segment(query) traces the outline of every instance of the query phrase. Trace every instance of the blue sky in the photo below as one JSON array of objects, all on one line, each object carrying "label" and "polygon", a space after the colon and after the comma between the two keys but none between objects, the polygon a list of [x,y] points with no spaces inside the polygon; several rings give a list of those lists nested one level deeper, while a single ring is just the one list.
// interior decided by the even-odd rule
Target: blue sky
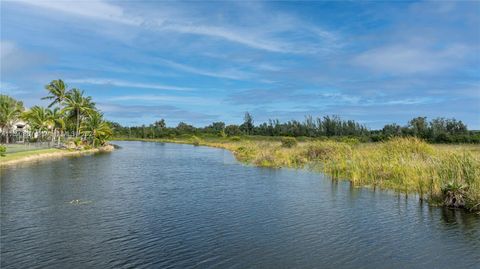
[{"label": "blue sky", "polygon": [[108,119],[127,125],[148,124],[163,117],[172,126],[183,120],[199,127],[214,121],[241,123],[245,111],[252,112],[256,123],[275,118],[282,120],[303,119],[305,115],[320,116],[336,114],[346,119],[354,119],[372,128],[380,128],[387,123],[404,124],[414,116],[441,117],[454,117],[467,123],[470,129],[480,129],[480,2],[339,2],[202,2],[109,1],[99,0],[70,2],[60,1],[24,0],[26,1],[1,1],[1,92],[23,100],[27,106],[43,103],[40,98],[45,95],[44,85],[54,79],[63,78],[70,87],[80,88],[93,97]]}]

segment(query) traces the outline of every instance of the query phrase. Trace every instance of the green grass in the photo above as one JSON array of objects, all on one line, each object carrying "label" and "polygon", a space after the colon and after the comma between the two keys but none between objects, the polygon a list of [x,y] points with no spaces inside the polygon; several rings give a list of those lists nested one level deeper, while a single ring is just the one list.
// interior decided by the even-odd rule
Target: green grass
[{"label": "green grass", "polygon": [[184,136],[180,138],[168,139],[140,139],[144,141],[157,141],[212,146],[231,150],[240,161],[262,167],[283,167],[306,168],[322,172],[336,179],[346,179],[358,186],[374,186],[404,193],[417,193],[423,198],[427,199],[433,204],[442,204],[444,200],[444,195],[450,186],[463,186],[461,194],[467,209],[474,210],[480,210],[480,145],[432,145],[414,138],[397,138],[386,142],[376,143],[359,143],[353,140],[336,141],[330,140],[300,139],[297,145],[282,146],[282,138],[278,137],[273,138],[257,137],[248,136],[234,139],[218,137],[194,137]]},{"label": "green grass", "polygon": [[46,144],[44,145],[26,144],[7,144],[9,145],[4,145],[6,148],[6,153],[13,153],[25,151],[32,151],[42,149],[46,149],[50,147]]},{"label": "green grass", "polygon": [[49,149],[38,149],[27,151],[16,152],[12,153],[8,153],[8,148],[6,155],[2,157],[0,157],[0,163],[9,161],[16,160],[37,155],[39,155],[47,153],[52,153],[66,151],[64,150],[51,148]]}]

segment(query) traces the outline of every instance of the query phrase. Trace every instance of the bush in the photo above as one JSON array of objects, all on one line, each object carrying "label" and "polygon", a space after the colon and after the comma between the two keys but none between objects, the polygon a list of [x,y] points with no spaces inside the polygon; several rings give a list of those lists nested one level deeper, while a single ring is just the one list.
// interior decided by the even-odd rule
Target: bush
[{"label": "bush", "polygon": [[433,147],[422,140],[414,137],[408,137],[406,138],[394,138],[382,144],[382,148],[387,155],[401,157],[409,156],[413,155],[426,156],[433,154]]},{"label": "bush", "polygon": [[346,160],[350,158],[352,152],[352,148],[350,144],[340,142],[330,141],[319,141],[308,145],[305,152],[307,159],[312,160],[319,160],[338,159],[342,159]]},{"label": "bush", "polygon": [[295,138],[291,137],[285,137],[281,139],[282,147],[290,148],[296,146],[297,144],[297,140]]},{"label": "bush", "polygon": [[0,156],[3,156],[1,157],[5,156],[6,150],[6,146],[2,145],[0,145]]},{"label": "bush", "polygon": [[199,146],[201,141],[199,137],[198,139],[198,137],[194,135],[193,137],[192,135],[192,144],[195,146]]},{"label": "bush", "polygon": [[457,182],[452,181],[442,187],[443,201],[444,205],[450,207],[462,208],[465,207],[466,203],[466,199],[468,186],[466,185],[461,184]]},{"label": "bush", "polygon": [[81,138],[74,138],[73,141],[76,147],[77,147],[81,146],[82,142]]},{"label": "bush", "polygon": [[241,141],[241,138],[238,136],[234,136],[230,138],[230,140],[236,142]]},{"label": "bush", "polygon": [[345,143],[350,145],[353,146],[360,144],[360,140],[358,138],[348,137],[341,137],[337,139],[337,141]]}]

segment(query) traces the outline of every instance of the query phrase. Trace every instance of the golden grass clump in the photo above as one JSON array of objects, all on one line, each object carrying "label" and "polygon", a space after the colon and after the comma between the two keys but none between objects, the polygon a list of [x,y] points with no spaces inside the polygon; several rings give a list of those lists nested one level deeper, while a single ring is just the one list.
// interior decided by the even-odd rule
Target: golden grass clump
[{"label": "golden grass clump", "polygon": [[[335,179],[347,179],[360,186],[367,185],[390,189],[405,193],[417,193],[435,203],[449,205],[445,196],[451,196],[450,200],[455,200],[457,205],[473,210],[480,210],[480,152],[479,147],[470,145],[464,146],[460,145],[454,146],[432,145],[416,138],[396,138],[380,143],[353,143],[328,140],[310,140],[303,142],[293,143],[282,141],[243,138],[229,139],[201,140],[199,144],[230,149],[240,161],[264,167],[306,167],[323,172]],[[186,142],[197,142],[199,140]],[[459,199],[463,202],[458,203]]]}]

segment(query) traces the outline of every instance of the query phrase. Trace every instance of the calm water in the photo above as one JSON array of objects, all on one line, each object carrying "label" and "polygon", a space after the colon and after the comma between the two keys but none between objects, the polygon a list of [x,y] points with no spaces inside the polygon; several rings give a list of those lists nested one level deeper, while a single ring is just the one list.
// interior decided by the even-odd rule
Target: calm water
[{"label": "calm water", "polygon": [[351,188],[347,182],[333,182],[321,175],[300,170],[255,168],[238,164],[228,151],[217,149],[185,145],[133,142],[118,142],[123,148],[110,154],[46,161],[1,170],[1,268],[183,268],[188,267],[209,268],[480,268],[480,216],[421,205],[416,198],[405,199],[392,193],[365,189]]}]

